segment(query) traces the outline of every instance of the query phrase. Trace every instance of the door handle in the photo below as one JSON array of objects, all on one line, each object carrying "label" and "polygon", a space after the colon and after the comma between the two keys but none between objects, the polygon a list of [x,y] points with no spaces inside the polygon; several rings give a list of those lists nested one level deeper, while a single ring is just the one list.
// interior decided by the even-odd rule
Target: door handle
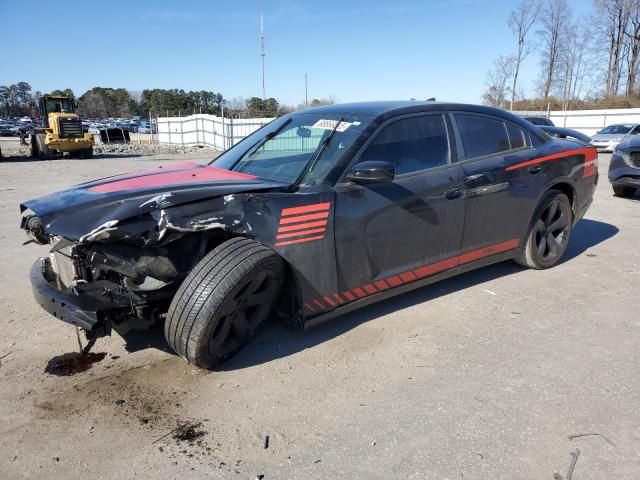
[{"label": "door handle", "polygon": [[534,166],[530,166],[528,170],[530,174],[536,174],[542,171],[542,167],[538,165]]},{"label": "door handle", "polygon": [[476,174],[468,176],[463,179],[465,186],[473,188],[484,185],[490,183],[487,173],[479,173],[481,174]]},{"label": "door handle", "polygon": [[461,189],[456,188],[452,189],[445,192],[445,198],[449,200],[453,200],[461,197],[462,193]]}]

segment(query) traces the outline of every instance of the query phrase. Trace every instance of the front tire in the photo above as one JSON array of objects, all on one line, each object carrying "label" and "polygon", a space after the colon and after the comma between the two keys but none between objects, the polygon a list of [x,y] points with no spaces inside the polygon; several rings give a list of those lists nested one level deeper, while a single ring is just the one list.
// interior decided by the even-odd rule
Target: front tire
[{"label": "front tire", "polygon": [[80,151],[79,156],[79,158],[84,159],[89,159],[93,158],[93,148],[92,146],[88,148]]},{"label": "front tire", "polygon": [[275,252],[262,244],[243,238],[234,238],[221,244],[204,257],[187,276],[173,298],[165,322],[165,336],[170,346],[182,357],[190,363],[203,368],[210,368],[231,357],[245,345],[272,310],[281,288],[284,272],[283,262]]},{"label": "front tire", "polygon": [[573,223],[573,213],[570,202],[566,195],[556,190],[550,190],[543,198],[533,217],[524,245],[519,256],[516,261],[526,267],[537,269],[544,269],[552,267],[558,263],[565,252],[570,239]]},{"label": "front tire", "polygon": [[617,185],[613,185],[612,187],[614,192],[614,195],[618,197],[630,197],[634,195],[636,189],[631,187],[621,186]]}]

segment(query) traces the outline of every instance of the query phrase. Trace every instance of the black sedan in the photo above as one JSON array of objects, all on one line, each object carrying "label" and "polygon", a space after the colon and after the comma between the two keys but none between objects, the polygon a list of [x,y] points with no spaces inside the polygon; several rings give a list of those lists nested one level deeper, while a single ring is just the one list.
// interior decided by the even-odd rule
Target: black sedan
[{"label": "black sedan", "polygon": [[375,302],[485,265],[511,259],[536,270],[552,267],[562,259],[574,226],[590,206],[598,178],[596,149],[581,141],[551,137],[527,121],[501,110],[471,105],[415,101],[330,105],[285,115],[252,134],[207,165],[189,162],[89,182],[23,203],[22,229],[52,252],[35,263],[30,276],[37,302],[59,319],[85,329],[90,342],[111,332],[163,322],[167,341],[178,354],[196,365],[208,368],[238,352],[271,312],[291,325],[303,327]]},{"label": "black sedan", "polygon": [[618,145],[614,151],[611,158],[608,174],[615,195],[622,197],[629,197],[634,195],[640,188],[640,136],[632,136],[627,139]]}]

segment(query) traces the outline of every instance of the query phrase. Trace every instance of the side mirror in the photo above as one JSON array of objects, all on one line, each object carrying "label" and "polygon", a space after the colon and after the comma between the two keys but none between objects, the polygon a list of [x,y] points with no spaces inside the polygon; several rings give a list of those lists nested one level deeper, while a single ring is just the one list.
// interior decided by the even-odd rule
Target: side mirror
[{"label": "side mirror", "polygon": [[347,179],[355,183],[361,184],[366,183],[377,183],[390,182],[394,180],[396,171],[395,165],[389,162],[381,161],[365,161],[355,165],[347,175]]},{"label": "side mirror", "polygon": [[299,137],[306,138],[310,138],[311,136],[311,131],[309,128],[303,127],[298,127],[296,132]]}]

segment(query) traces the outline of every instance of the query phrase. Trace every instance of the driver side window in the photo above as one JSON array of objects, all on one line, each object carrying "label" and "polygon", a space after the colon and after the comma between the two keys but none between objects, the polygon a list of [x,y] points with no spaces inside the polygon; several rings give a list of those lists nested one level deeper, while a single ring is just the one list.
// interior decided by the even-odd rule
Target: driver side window
[{"label": "driver side window", "polygon": [[359,161],[385,161],[394,164],[396,168],[396,175],[400,175],[449,164],[449,142],[445,120],[443,115],[426,115],[398,120],[384,128],[367,148],[361,157]]}]

